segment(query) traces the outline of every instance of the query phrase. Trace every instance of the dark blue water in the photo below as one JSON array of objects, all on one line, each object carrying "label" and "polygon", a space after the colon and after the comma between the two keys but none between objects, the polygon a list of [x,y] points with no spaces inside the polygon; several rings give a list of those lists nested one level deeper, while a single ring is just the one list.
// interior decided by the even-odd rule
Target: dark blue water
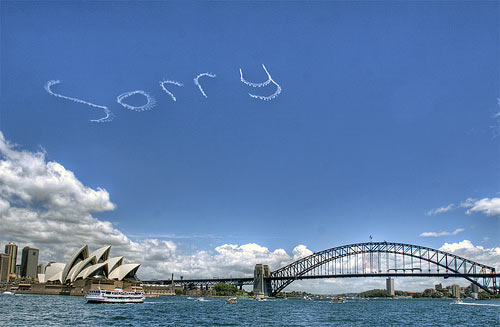
[{"label": "dark blue water", "polygon": [[0,296],[0,326],[165,326],[352,326],[500,326],[500,301],[469,301],[470,305],[454,305],[450,299],[410,299],[388,300],[384,299],[352,300],[345,303],[332,303],[326,300],[306,301],[302,299],[273,299],[263,302],[247,299],[239,299],[237,304],[226,304],[224,298],[207,298],[208,302],[200,302],[184,297],[165,297],[148,299],[142,304],[87,304],[83,297],[36,295],[19,295],[17,296]]}]

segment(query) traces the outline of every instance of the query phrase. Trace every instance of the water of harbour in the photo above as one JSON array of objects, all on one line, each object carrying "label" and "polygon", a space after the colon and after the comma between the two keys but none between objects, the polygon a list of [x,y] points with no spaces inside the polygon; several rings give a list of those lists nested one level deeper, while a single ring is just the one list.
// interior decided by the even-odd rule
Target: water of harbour
[{"label": "water of harbour", "polygon": [[156,326],[317,326],[500,326],[500,301],[482,301],[464,300],[465,304],[452,304],[452,299],[387,299],[349,300],[345,303],[334,303],[327,300],[281,299],[269,299],[265,301],[258,301],[251,299],[238,299],[237,304],[226,304],[224,298],[207,298],[204,302],[196,301],[192,298],[182,297],[164,297],[147,299],[144,304],[87,304],[83,297],[39,295],[18,295],[14,296],[0,295],[0,326]]}]

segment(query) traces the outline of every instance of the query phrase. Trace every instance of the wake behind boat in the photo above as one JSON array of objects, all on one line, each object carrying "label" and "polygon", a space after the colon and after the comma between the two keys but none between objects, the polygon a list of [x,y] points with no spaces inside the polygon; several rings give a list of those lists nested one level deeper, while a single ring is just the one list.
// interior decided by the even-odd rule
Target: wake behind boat
[{"label": "wake behind boat", "polygon": [[100,289],[89,290],[89,293],[85,297],[89,303],[143,303],[145,299],[144,292],[126,292],[119,288],[115,288],[114,290],[104,290]]},{"label": "wake behind boat", "polygon": [[1,295],[15,295],[13,292],[9,291],[5,291],[2,293],[0,292]]}]

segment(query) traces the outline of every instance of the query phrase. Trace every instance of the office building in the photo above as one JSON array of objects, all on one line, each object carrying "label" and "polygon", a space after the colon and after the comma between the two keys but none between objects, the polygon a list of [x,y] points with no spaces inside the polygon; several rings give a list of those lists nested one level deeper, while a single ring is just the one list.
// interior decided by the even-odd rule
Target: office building
[{"label": "office building", "polygon": [[395,295],[394,284],[394,279],[390,277],[388,277],[386,281],[387,293],[388,296],[393,296]]},{"label": "office building", "polygon": [[22,249],[21,268],[21,277],[32,278],[37,278],[38,261],[39,249],[33,248],[27,246]]},{"label": "office building", "polygon": [[461,294],[460,287],[460,286],[456,284],[452,285],[451,286],[451,290],[452,296],[457,298],[460,297],[460,292]]},{"label": "office building", "polygon": [[9,275],[15,276],[16,272],[17,257],[18,251],[18,247],[15,243],[9,242],[5,247],[5,253],[9,255],[10,260],[9,269]]},{"label": "office building", "polygon": [[21,266],[20,264],[16,264],[16,268],[15,271],[16,277],[20,277],[21,275]]},{"label": "office building", "polygon": [[9,281],[9,269],[10,259],[8,254],[2,254],[4,253],[0,254],[0,282],[4,282],[4,283]]},{"label": "office building", "polygon": [[43,264],[39,264],[37,267],[37,274],[42,274],[44,273],[43,268]]}]

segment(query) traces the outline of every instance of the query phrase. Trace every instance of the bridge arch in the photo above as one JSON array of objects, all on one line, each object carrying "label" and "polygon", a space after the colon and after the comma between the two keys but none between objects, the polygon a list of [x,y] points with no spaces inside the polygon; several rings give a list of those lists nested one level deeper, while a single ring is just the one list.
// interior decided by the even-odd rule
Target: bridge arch
[{"label": "bridge arch", "polygon": [[295,280],[323,278],[364,277],[393,277],[397,276],[406,277],[462,277],[491,294],[495,294],[498,290],[495,279],[500,276],[495,272],[495,268],[487,266],[453,254],[427,247],[403,243],[383,242],[368,242],[340,246],[318,252],[291,263],[270,273],[269,282],[272,296],[276,295]]}]

